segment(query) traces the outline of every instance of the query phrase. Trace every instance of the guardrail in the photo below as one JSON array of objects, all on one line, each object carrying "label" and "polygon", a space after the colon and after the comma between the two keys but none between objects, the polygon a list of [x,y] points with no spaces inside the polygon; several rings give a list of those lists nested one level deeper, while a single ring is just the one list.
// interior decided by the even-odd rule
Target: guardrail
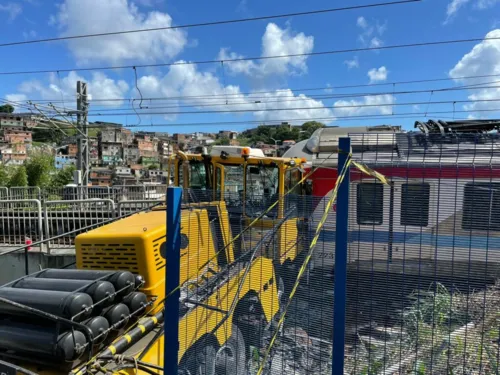
[{"label": "guardrail", "polygon": [[23,200],[0,200],[0,246],[4,247],[24,245],[29,241],[39,241],[43,240],[42,209],[41,202],[36,199],[27,199]]},{"label": "guardrail", "polygon": [[74,231],[83,228],[95,225],[113,218],[117,218],[145,210],[152,206],[163,202],[163,200],[128,200],[115,203],[112,199],[106,198],[101,199],[72,200],[55,200],[43,202],[37,199],[24,199],[0,200],[0,248],[14,247],[56,236],[61,236],[55,241],[48,241],[46,248],[38,248],[42,250],[60,249],[72,248],[74,243]]},{"label": "guardrail", "polygon": [[155,203],[161,203],[165,200],[134,200],[130,201],[126,200],[127,201],[121,201],[117,203],[116,208],[117,218],[128,214],[146,209],[150,206]]},{"label": "guardrail", "polygon": [[[43,203],[44,211],[45,233],[48,238],[66,233],[70,233],[78,229],[103,222],[115,217],[115,203],[110,199],[92,199],[88,200],[70,200],[48,201]],[[74,235],[70,235],[60,237],[56,240],[47,242],[47,250],[49,254],[52,248],[72,248],[74,244]]]},{"label": "guardrail", "polygon": [[41,190],[39,187],[35,186],[36,187],[11,187],[10,186],[8,195],[11,200],[15,200],[36,199],[41,200]]},{"label": "guardrail", "polygon": [[47,187],[49,188],[29,187],[0,187],[0,200],[5,199],[17,200],[32,199],[36,199],[42,202],[48,201],[65,200],[102,199],[111,199],[116,203],[126,200],[151,200],[164,199],[168,185],[116,185],[111,187],[103,186],[83,186]]}]

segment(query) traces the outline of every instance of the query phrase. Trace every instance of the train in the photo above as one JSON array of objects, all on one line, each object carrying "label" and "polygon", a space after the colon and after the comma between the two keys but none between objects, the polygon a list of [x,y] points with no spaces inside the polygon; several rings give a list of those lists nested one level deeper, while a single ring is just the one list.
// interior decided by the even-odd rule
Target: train
[{"label": "train", "polygon": [[[310,139],[298,143],[287,151],[283,157],[298,157],[307,159],[307,168],[314,171],[308,179],[313,195],[312,222],[319,221],[324,211],[326,202],[331,195],[338,176],[338,141],[340,137],[350,137],[352,158],[379,172],[389,180],[389,184],[383,184],[375,178],[362,173],[355,168],[350,169],[348,262],[362,261],[383,262],[412,261],[500,263],[500,135],[498,131],[500,120],[437,121],[415,122],[416,130],[406,131],[398,126],[346,127],[329,127],[316,130]],[[330,212],[313,257],[313,263],[316,268],[333,268],[335,257],[336,204]]]}]

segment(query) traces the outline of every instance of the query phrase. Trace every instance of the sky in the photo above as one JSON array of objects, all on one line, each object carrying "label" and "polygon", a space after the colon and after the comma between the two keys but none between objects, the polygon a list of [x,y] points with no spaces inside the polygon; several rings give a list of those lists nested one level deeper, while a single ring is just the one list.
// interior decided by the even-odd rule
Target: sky
[{"label": "sky", "polygon": [[[17,112],[40,111],[50,116],[55,114],[49,103],[56,108],[61,118],[70,118],[76,99],[76,80],[87,81],[90,98],[89,121],[107,121],[121,123],[135,130],[147,130],[174,133],[239,131],[256,126],[284,121],[298,125],[308,120],[318,120],[330,126],[400,125],[411,130],[415,121],[487,118],[500,117],[500,0],[422,0],[421,2],[211,26],[174,29],[139,33],[0,47],[0,73],[44,70],[50,73],[0,75],[0,98],[16,105]],[[67,0],[51,2],[43,0],[0,0],[0,44],[46,38],[190,24],[316,10],[381,2],[377,0],[300,1],[254,0],[183,1],[165,0]],[[476,42],[257,60],[226,61],[243,57],[292,55],[469,38],[481,38]],[[71,70],[112,66],[130,66],[126,69],[81,71]],[[172,66],[131,68],[135,65],[177,63]],[[461,78],[481,75],[499,75],[497,77]],[[443,79],[431,82],[403,83],[430,79]],[[216,63],[192,63],[210,60]]]}]

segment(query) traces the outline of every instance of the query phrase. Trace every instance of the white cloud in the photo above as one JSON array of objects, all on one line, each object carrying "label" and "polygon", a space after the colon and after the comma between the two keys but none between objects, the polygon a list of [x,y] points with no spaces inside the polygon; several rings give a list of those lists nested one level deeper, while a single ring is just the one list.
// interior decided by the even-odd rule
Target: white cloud
[{"label": "white cloud", "polygon": [[10,2],[9,2],[4,4],[0,4],[0,12],[4,12],[8,13],[8,15],[9,21],[13,21],[19,15],[22,13],[22,7],[18,3]]},{"label": "white cloud", "polygon": [[[58,78],[55,74],[51,74],[47,82],[43,82],[36,80],[22,82],[18,87],[19,93],[9,95],[21,95],[25,98],[35,99],[56,100],[65,99],[65,106],[74,107],[75,103],[76,87],[76,81],[88,81],[88,96],[90,101],[95,100],[99,100],[108,98],[125,99],[125,96],[129,90],[129,86],[125,81],[121,80],[116,81],[99,72],[93,73],[90,80],[85,79],[74,72],[70,72],[64,77]],[[119,107],[124,103],[119,101],[100,102],[98,103]]]},{"label": "white cloud", "polygon": [[[447,7],[446,12],[446,18],[444,24],[448,23],[455,17],[459,10],[467,5],[472,0],[451,0]],[[494,6],[498,3],[500,3],[500,0],[473,0],[472,4],[474,8],[481,10],[490,8]]]},{"label": "white cloud", "polygon": [[[471,51],[464,55],[461,59],[449,73],[450,77],[460,81],[460,77],[480,75],[500,74],[500,40],[484,40],[474,46]],[[488,100],[500,98],[500,88],[488,88],[487,89],[473,90],[468,97],[471,101],[478,100]],[[464,106],[464,110],[473,111],[479,109],[494,109],[499,108],[500,102],[476,102]],[[486,38],[500,38],[500,28],[487,33]],[[473,80],[467,80],[467,84],[480,84],[487,81],[478,78]]]},{"label": "white cloud", "polygon": [[[314,45],[314,36],[307,36],[303,33],[295,33],[289,28],[283,29],[273,23],[269,23],[262,38],[262,56],[274,56],[297,55],[310,53],[313,49]],[[295,74],[302,74],[307,72],[307,68],[306,61],[308,56],[294,56],[263,60],[259,63],[255,63],[251,61],[228,62],[224,64],[231,73],[253,75],[261,77],[272,75]],[[226,47],[220,50],[218,58],[222,60],[226,59],[243,58],[245,56],[229,51]]]},{"label": "white cloud", "polygon": [[[309,118],[330,118],[333,114],[332,110],[326,107],[322,101],[313,99],[306,96],[304,94],[294,95],[292,91],[288,89],[265,94],[261,104],[254,105],[256,109],[267,109],[278,108],[286,110],[274,111],[267,111],[255,112],[254,115],[256,119],[264,121],[269,120],[280,120],[284,119],[289,120]],[[273,98],[266,102],[266,97]],[[275,100],[278,102],[273,102]]]},{"label": "white cloud", "polygon": [[385,81],[387,79],[388,71],[385,66],[383,66],[379,68],[372,68],[374,69],[369,70],[367,74],[370,79],[370,83]]},{"label": "white cloud", "polygon": [[377,48],[383,45],[383,42],[380,37],[384,34],[387,28],[387,21],[382,24],[377,19],[371,22],[367,21],[364,17],[358,17],[357,22],[357,26],[363,31],[359,34],[358,39],[363,46],[368,46],[371,48]]},{"label": "white cloud", "polygon": [[392,105],[395,101],[395,96],[387,94],[386,95],[370,96],[366,96],[359,100],[338,100],[333,104],[334,115],[338,117],[353,116],[373,115],[375,114],[388,115],[392,114]]},{"label": "white cloud", "polygon": [[[175,97],[183,96],[182,105],[188,104],[208,111],[223,110],[256,110],[252,115],[257,119],[262,121],[280,119],[287,119],[291,120],[299,118],[318,117],[332,117],[332,110],[326,107],[321,101],[310,98],[302,94],[296,95],[289,89],[254,95],[246,95],[242,93],[239,86],[233,85],[223,85],[217,76],[209,72],[200,72],[195,65],[173,65],[165,76],[161,77],[152,75],[140,77],[137,84],[145,96]],[[170,106],[181,103],[170,100],[163,103]],[[272,111],[264,111],[273,108],[278,108],[284,110]],[[156,107],[162,103],[155,102]],[[169,121],[174,117],[168,116]],[[214,101],[214,97],[219,98]],[[175,108],[170,111],[175,112]]]},{"label": "white cloud", "polygon": [[359,60],[357,56],[356,56],[351,60],[345,60],[344,63],[345,64],[347,65],[348,69],[357,68],[359,67]]},{"label": "white cloud", "polygon": [[[172,19],[169,14],[157,11],[153,11],[146,13],[140,12],[135,4],[126,0],[65,0],[59,7],[59,12],[51,18],[51,23],[56,25],[62,30],[61,36],[102,33],[120,30],[149,29],[147,28],[167,27],[172,25]],[[68,45],[77,60],[84,63],[93,60],[115,62],[126,60],[145,61],[166,60],[178,55],[187,44],[187,37],[184,31],[175,29],[150,32],[134,33],[92,38],[75,39],[68,41]]]},{"label": "white cloud", "polygon": [[9,94],[5,96],[5,99],[10,102],[12,102],[8,104],[11,104],[15,109],[15,111],[19,111],[21,112],[24,110],[23,105],[25,105],[28,99],[26,95],[22,94]]},{"label": "white cloud", "polygon": [[363,29],[369,28],[368,27],[368,23],[364,17],[363,16],[359,16],[357,20],[357,26]]},{"label": "white cloud", "polygon": [[[230,62],[225,63],[225,67],[230,73],[235,74],[243,74],[250,75],[254,73],[258,67],[252,60],[246,60],[242,61],[238,61]],[[228,48],[221,48],[218,55],[217,59],[220,60],[237,59],[241,59],[245,57],[234,52],[229,52]]]},{"label": "white cloud", "polygon": [[378,48],[382,46],[383,45],[383,41],[377,37],[375,37],[371,39],[369,46],[371,48]]},{"label": "white cloud", "polygon": [[477,7],[480,9],[484,9],[489,8],[500,2],[500,0],[479,0],[477,4]]}]

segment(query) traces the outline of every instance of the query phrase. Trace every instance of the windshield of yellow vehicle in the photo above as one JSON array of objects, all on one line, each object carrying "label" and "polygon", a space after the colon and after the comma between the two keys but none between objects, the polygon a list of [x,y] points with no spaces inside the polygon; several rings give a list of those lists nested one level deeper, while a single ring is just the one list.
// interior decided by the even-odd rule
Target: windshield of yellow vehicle
[{"label": "windshield of yellow vehicle", "polygon": [[190,163],[189,168],[189,187],[195,189],[207,190],[210,186],[207,186],[209,179],[207,179],[207,169],[206,165],[202,162],[195,161]]},{"label": "windshield of yellow vehicle", "polygon": [[[264,165],[247,165],[246,182],[246,214],[249,216],[258,216],[263,212],[271,205],[279,199],[279,170],[278,166]],[[271,212],[275,212],[277,210],[271,210]]]}]

